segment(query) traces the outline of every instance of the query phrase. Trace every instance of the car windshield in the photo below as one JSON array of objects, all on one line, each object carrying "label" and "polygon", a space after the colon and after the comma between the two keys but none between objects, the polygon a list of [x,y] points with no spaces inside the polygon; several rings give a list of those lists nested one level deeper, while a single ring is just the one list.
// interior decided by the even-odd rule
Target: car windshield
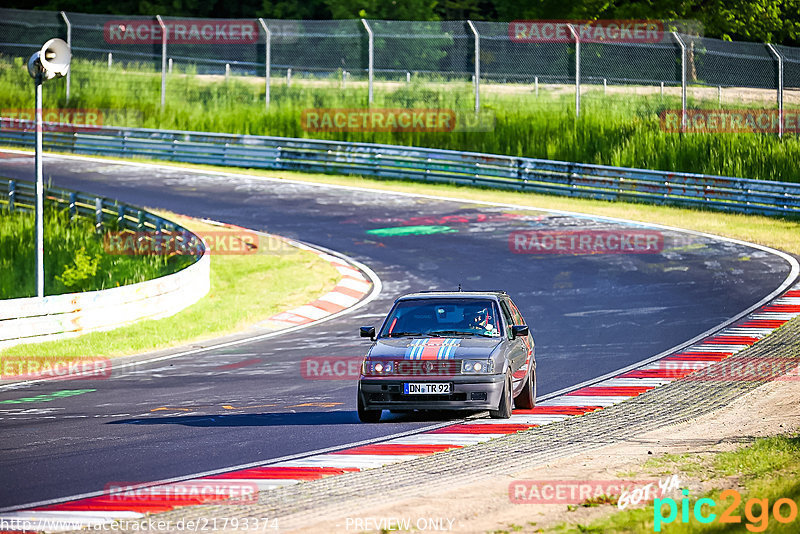
[{"label": "car windshield", "polygon": [[434,299],[427,298],[401,300],[395,305],[387,319],[381,332],[381,337],[423,336],[474,336],[495,337],[500,335],[497,307],[493,300],[464,298]]}]

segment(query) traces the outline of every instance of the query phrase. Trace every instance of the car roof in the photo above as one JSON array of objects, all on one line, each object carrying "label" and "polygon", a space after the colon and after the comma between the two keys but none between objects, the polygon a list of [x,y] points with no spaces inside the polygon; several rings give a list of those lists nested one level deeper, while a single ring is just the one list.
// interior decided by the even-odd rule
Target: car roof
[{"label": "car roof", "polygon": [[411,299],[428,299],[451,298],[486,298],[494,300],[507,296],[506,291],[493,290],[488,291],[422,291],[404,295],[396,299],[396,301]]}]

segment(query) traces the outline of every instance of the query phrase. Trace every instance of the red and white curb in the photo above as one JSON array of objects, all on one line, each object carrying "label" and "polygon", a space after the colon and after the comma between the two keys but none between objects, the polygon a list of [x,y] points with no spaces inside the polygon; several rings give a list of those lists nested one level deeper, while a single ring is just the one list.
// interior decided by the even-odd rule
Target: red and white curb
[{"label": "red and white curb", "polygon": [[690,376],[753,345],[790,320],[800,316],[800,284],[796,284],[780,297],[759,308],[714,334],[706,337],[681,350],[565,393],[558,393],[530,409],[515,409],[510,419],[473,419],[375,443],[361,444],[342,450],[334,450],[264,465],[252,465],[247,468],[211,474],[177,482],[166,483],[162,486],[189,485],[202,495],[186,495],[174,490],[164,491],[151,490],[131,496],[104,494],[0,514],[0,521],[25,523],[30,530],[58,530],[58,521],[62,522],[61,530],[143,519],[148,514],[163,512],[182,506],[219,503],[232,498],[230,488],[239,484],[265,491],[305,481],[378,467],[463,447],[602,409],[639,395],[667,383]]},{"label": "red and white curb", "polygon": [[305,324],[325,318],[349,308],[365,298],[372,290],[372,282],[357,269],[341,258],[320,250],[295,241],[287,240],[292,246],[315,254],[332,265],[340,273],[341,278],[336,286],[329,292],[323,295],[316,300],[307,304],[278,314],[260,324],[277,329],[282,329]]},{"label": "red and white curb", "polygon": [[201,219],[205,223],[237,230],[256,233],[280,240],[295,248],[312,253],[326,261],[339,272],[342,277],[333,289],[312,302],[277,314],[263,321],[258,325],[276,330],[290,328],[315,322],[341,312],[357,304],[373,291],[373,282],[349,261],[326,250],[280,236],[256,231],[229,223],[225,223],[208,219]]}]

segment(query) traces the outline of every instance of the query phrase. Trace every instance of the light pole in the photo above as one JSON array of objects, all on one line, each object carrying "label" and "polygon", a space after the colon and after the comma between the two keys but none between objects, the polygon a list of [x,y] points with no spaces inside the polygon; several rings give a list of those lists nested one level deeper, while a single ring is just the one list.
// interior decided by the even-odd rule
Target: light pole
[{"label": "light pole", "polygon": [[71,56],[70,47],[63,40],[56,38],[46,42],[41,49],[32,55],[28,63],[28,71],[35,82],[35,123],[35,162],[36,184],[36,271],[37,297],[44,298],[43,231],[43,198],[44,200],[42,168],[42,85],[44,81],[65,75],[69,70]]}]

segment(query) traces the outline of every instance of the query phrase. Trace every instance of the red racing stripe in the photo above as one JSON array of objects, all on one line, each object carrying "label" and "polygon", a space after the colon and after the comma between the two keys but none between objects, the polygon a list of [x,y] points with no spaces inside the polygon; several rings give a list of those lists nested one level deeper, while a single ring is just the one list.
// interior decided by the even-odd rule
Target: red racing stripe
[{"label": "red racing stripe", "polygon": [[421,355],[419,359],[424,360],[436,360],[440,349],[441,349],[444,338],[429,338],[426,342],[422,351]]},{"label": "red racing stripe", "polygon": [[510,434],[536,427],[540,425],[516,424],[505,424],[500,423],[496,424],[458,424],[438,429],[428,432],[432,434]]},{"label": "red racing stripe", "polygon": [[722,352],[724,353],[712,352],[697,352],[695,353],[677,353],[673,355],[665,357],[660,361],[720,361],[732,355],[732,353]]},{"label": "red racing stripe", "polygon": [[339,475],[348,472],[354,472],[361,471],[357,468],[314,467],[296,467],[266,466],[231,472],[205,477],[203,479],[276,479],[299,480],[314,480],[322,478],[326,476]]},{"label": "red racing stripe", "polygon": [[[130,503],[119,500],[114,504],[81,504],[77,501],[72,501],[68,502],[41,508],[35,508],[27,511],[94,511],[98,512],[109,511],[129,511],[143,513],[157,513],[169,511],[182,504],[168,505],[161,505],[151,504],[143,505]],[[193,503],[184,503],[188,505]]]},{"label": "red racing stripe", "polygon": [[361,299],[366,293],[349,288],[345,286],[337,285],[339,286],[335,286],[332,292],[341,293],[348,296],[355,298]]},{"label": "red racing stripe", "polygon": [[746,336],[718,336],[711,338],[707,339],[701,342],[703,344],[737,344],[739,345],[744,344],[751,345],[759,341],[759,338],[752,337]]},{"label": "red racing stripe", "polygon": [[758,311],[761,312],[771,312],[792,313],[796,313],[800,312],[800,305],[786,304],[777,304],[773,305],[769,305]]},{"label": "red racing stripe", "polygon": [[536,406],[531,409],[514,409],[512,414],[527,415],[581,415],[602,409],[602,407],[596,406]]},{"label": "red racing stripe", "polygon": [[323,300],[316,300],[310,303],[310,305],[321,309],[330,313],[336,313],[344,309],[344,306],[327,301]]},{"label": "red racing stripe", "polygon": [[63,511],[94,510],[116,510],[149,511],[153,512],[170,510],[174,507],[196,505],[226,500],[231,496],[224,494],[191,495],[161,494],[145,494],[121,495],[105,495],[66,502],[40,508],[36,510]]},{"label": "red racing stripe", "polygon": [[608,387],[598,386],[593,387],[586,387],[566,394],[566,396],[636,396],[649,390],[654,389],[655,386],[612,386]]},{"label": "red racing stripe", "polygon": [[395,455],[426,455],[462,447],[461,445],[449,444],[377,444],[361,446],[332,453],[333,454],[343,454],[347,455],[354,454]]},{"label": "red racing stripe", "polygon": [[752,319],[740,324],[736,325],[736,327],[747,328],[771,328],[773,329],[778,328],[789,321],[788,320],[782,319]]},{"label": "red racing stripe", "polygon": [[630,371],[614,378],[673,378],[675,379],[682,378],[695,371],[695,369],[675,368],[667,368],[663,369],[651,369]]}]

